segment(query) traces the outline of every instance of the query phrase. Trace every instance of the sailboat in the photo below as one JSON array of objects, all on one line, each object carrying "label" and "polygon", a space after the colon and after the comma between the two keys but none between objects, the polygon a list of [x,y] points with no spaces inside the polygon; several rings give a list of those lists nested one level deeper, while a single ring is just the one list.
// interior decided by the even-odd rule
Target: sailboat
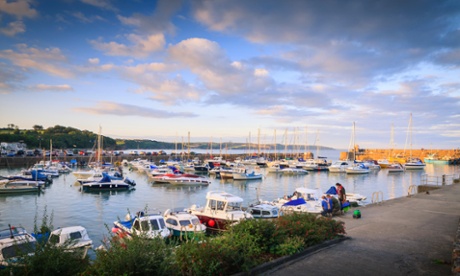
[{"label": "sailboat", "polygon": [[100,174],[102,171],[101,166],[101,127],[99,127],[99,130],[97,142],[97,153],[96,151],[97,160],[96,167],[91,169],[92,170],[85,170],[73,171],[72,173],[77,179],[77,181],[87,179],[93,176],[98,173]]},{"label": "sailboat", "polygon": [[408,134],[410,147],[410,152],[408,161],[406,162],[404,166],[406,170],[420,170],[424,169],[426,165],[425,164],[421,159],[412,157],[412,112],[410,115],[408,130]]},{"label": "sailboat", "polygon": [[353,122],[353,126],[351,143],[349,144],[353,145],[353,154],[354,164],[352,164],[352,166],[347,167],[345,170],[347,174],[365,174],[370,172],[370,171],[369,167],[364,164],[364,163],[356,161],[356,153],[355,134],[355,122]]}]

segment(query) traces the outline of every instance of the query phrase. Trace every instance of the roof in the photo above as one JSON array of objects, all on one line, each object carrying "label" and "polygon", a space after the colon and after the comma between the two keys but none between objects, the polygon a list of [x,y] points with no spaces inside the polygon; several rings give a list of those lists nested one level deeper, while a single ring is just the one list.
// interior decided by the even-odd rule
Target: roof
[{"label": "roof", "polygon": [[235,196],[226,192],[223,192],[211,191],[207,193],[206,198],[208,200],[212,199],[215,200],[230,202],[243,202],[243,199],[237,196]]}]

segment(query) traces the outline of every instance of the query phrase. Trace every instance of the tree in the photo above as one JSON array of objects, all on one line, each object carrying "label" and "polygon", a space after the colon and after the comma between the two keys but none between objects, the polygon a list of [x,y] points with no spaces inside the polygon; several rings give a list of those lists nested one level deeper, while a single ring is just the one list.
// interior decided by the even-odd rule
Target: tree
[{"label": "tree", "polygon": [[43,126],[39,125],[34,125],[33,128],[35,131],[43,130]]}]

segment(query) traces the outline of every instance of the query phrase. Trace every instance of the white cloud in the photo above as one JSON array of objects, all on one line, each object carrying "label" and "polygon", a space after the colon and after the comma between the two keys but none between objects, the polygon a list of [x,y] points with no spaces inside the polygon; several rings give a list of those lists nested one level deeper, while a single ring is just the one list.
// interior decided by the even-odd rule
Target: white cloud
[{"label": "white cloud", "polygon": [[14,1],[0,0],[0,12],[15,16],[18,18],[22,18],[26,17],[31,18],[36,17],[38,13],[35,9],[31,8],[30,4],[33,2],[29,0],[20,0]]},{"label": "white cloud", "polygon": [[264,77],[269,75],[269,74],[268,70],[260,68],[256,68],[254,71],[254,76],[259,77]]},{"label": "white cloud", "polygon": [[66,84],[58,85],[38,84],[37,85],[31,86],[30,89],[40,91],[52,91],[63,92],[72,91],[73,89],[70,85]]},{"label": "white cloud", "polygon": [[99,58],[89,58],[88,61],[90,64],[95,65],[99,64],[100,61]]},{"label": "white cloud", "polygon": [[104,52],[106,55],[115,56],[126,56],[140,58],[146,57],[155,52],[160,50],[164,48],[165,43],[165,39],[163,34],[156,34],[147,36],[147,37],[134,34],[126,35],[126,39],[133,45],[128,45],[116,42],[110,42],[106,43],[99,40],[94,40],[90,41],[93,46],[97,49]]},{"label": "white cloud", "polygon": [[116,11],[117,9],[112,4],[110,0],[81,0],[81,2],[82,2],[89,5],[104,9],[109,10]]},{"label": "white cloud", "polygon": [[26,29],[25,24],[21,21],[13,21],[15,22],[10,22],[7,27],[1,28],[0,29],[0,33],[1,33],[7,36],[13,36],[19,33],[24,33]]}]

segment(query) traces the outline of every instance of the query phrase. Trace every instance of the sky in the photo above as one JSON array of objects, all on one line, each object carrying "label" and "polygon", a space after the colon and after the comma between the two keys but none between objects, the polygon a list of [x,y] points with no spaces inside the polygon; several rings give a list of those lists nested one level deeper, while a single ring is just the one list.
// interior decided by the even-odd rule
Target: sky
[{"label": "sky", "polygon": [[451,149],[460,147],[460,1],[404,0],[297,0],[230,0],[226,1],[132,0],[0,0],[0,128],[13,124],[22,129],[31,129],[35,124],[47,128],[57,125],[98,132],[101,126],[103,136],[130,139],[148,139],[172,142],[247,142],[264,144],[319,145],[346,150],[352,143],[364,148],[402,148]]}]

